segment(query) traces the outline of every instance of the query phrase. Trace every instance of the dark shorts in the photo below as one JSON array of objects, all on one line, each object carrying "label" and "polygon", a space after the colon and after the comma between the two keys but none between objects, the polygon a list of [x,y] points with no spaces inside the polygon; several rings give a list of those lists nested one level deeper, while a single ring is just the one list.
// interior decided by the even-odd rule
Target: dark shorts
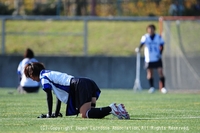
[{"label": "dark shorts", "polygon": [[17,88],[20,88],[26,92],[27,93],[37,93],[38,92],[40,87],[39,86],[33,87],[26,87],[22,86],[24,87],[20,86]]},{"label": "dark shorts", "polygon": [[98,99],[99,96],[101,92],[99,88],[93,80],[86,78],[75,78],[76,82],[71,84],[74,86],[75,91],[74,96],[75,94],[75,105],[77,109],[81,109],[79,108],[84,104],[88,102],[91,102],[92,98],[92,97],[96,97]]},{"label": "dark shorts", "polygon": [[145,68],[148,69],[152,69],[163,68],[163,66],[162,59],[158,60],[160,61],[154,62],[148,62],[150,63],[145,62]]}]

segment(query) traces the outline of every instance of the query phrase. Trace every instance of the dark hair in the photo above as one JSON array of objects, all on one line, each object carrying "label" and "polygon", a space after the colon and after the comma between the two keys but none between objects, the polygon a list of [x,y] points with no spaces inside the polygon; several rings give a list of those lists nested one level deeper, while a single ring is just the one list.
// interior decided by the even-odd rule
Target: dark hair
[{"label": "dark hair", "polygon": [[154,30],[156,30],[156,28],[154,24],[149,24],[146,29],[151,28]]},{"label": "dark hair", "polygon": [[24,58],[30,58],[30,59],[34,57],[34,52],[29,48],[27,48],[24,55]]},{"label": "dark hair", "polygon": [[35,77],[38,76],[39,77],[41,71],[45,69],[44,65],[42,63],[36,62],[32,62],[34,63],[30,63],[25,66],[24,73],[26,77],[30,78],[31,75]]}]

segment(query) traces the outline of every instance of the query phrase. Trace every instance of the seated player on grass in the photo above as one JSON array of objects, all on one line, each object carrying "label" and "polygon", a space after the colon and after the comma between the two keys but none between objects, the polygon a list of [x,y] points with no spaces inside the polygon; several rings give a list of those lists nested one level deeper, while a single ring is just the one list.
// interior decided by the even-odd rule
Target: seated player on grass
[{"label": "seated player on grass", "polygon": [[24,69],[26,65],[27,64],[33,62],[38,62],[34,57],[34,52],[29,48],[27,48],[24,55],[24,59],[19,63],[17,70],[18,75],[20,83],[19,81],[19,85],[17,89],[19,93],[23,94],[24,93],[36,93],[38,92],[40,87],[40,83],[32,80],[32,79],[26,77],[24,73]]},{"label": "seated player on grass", "polygon": [[[61,104],[61,102],[67,104],[66,112],[66,116],[72,115],[76,115],[79,113],[81,114],[83,118],[103,118],[108,115],[112,114],[120,119],[130,119],[129,115],[125,108],[123,104],[116,105],[116,103],[113,103],[106,107],[99,108],[95,108],[96,104],[96,100],[97,100],[101,92],[99,88],[93,80],[86,78],[77,78],[68,74],[55,71],[47,70],[45,70],[45,68],[43,64],[36,62],[32,63],[27,64],[24,70],[25,76],[32,79],[35,81],[41,81],[42,86],[47,95],[47,99],[48,111],[47,115],[42,115],[38,118],[48,118],[62,116],[60,112]],[[53,91],[57,98],[57,103],[55,113],[52,113],[52,108],[53,102],[52,91]]]}]

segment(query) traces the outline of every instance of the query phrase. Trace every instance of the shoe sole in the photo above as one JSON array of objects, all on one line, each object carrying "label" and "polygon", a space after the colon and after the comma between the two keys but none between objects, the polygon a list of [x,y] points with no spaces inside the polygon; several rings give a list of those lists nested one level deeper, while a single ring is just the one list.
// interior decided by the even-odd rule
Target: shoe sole
[{"label": "shoe sole", "polygon": [[117,119],[123,119],[123,117],[122,117],[118,107],[117,107],[116,103],[112,104],[114,105],[118,112],[116,112],[111,106],[112,112],[115,112],[113,113],[112,113],[114,117],[115,116],[119,118]]},{"label": "shoe sole", "polygon": [[[130,116],[126,110],[124,104],[120,104],[118,105],[118,108],[120,108],[119,106],[121,106],[121,109],[119,109],[120,110],[121,116],[123,116],[125,119],[130,119]],[[121,110],[121,109],[123,109]]]}]

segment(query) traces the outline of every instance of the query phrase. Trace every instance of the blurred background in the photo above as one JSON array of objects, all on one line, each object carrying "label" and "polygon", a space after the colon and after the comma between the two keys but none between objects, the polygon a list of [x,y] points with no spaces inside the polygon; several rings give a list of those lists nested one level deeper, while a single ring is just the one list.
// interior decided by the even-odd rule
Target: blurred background
[{"label": "blurred background", "polygon": [[[177,15],[199,15],[199,12],[196,12],[196,8],[195,6],[198,2],[198,0],[0,0],[0,14],[3,15],[51,15],[74,16],[128,16],[156,16]],[[169,9],[172,4],[178,5],[179,10],[178,14],[169,13]]]},{"label": "blurred background", "polygon": [[[164,70],[166,74],[166,87],[171,90],[198,90],[200,85],[200,60],[199,62],[200,52],[199,38],[200,32],[200,0],[0,0],[0,80],[0,87],[16,87],[18,83],[17,78],[16,71],[18,64],[23,57],[24,52],[26,48],[31,48],[34,52],[38,60],[44,63],[47,68],[64,72],[77,76],[85,76],[94,79],[101,88],[132,88],[134,84],[136,69],[136,54],[134,50],[139,44],[142,35],[146,33],[146,26],[149,24],[155,24],[157,28],[157,32],[163,36],[166,43],[166,46],[163,57],[164,63]],[[146,72],[143,68],[143,56],[141,62],[141,83],[143,88],[148,89],[148,84],[146,77]]]}]

